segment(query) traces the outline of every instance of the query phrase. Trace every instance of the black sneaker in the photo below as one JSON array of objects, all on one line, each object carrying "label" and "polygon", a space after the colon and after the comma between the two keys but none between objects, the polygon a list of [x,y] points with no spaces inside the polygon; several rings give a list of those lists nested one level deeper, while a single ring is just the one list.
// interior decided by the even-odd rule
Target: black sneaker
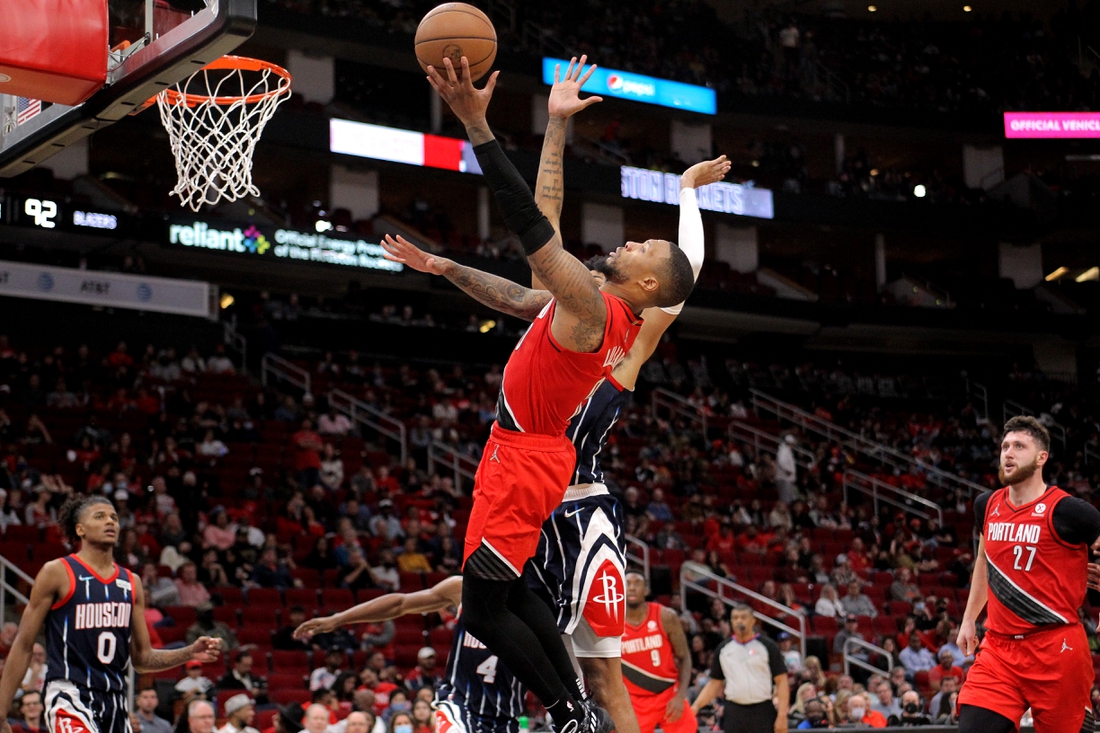
[{"label": "black sneaker", "polygon": [[614,723],[608,712],[601,707],[597,705],[593,698],[590,697],[582,702],[585,712],[585,716],[582,728],[582,733],[612,733],[615,729]]}]

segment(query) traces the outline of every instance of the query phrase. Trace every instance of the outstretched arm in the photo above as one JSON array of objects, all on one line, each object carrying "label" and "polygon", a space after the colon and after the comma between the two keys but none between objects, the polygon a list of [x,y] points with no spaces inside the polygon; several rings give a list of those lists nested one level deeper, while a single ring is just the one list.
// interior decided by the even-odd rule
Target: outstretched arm
[{"label": "outstretched arm", "polygon": [[220,652],[221,640],[203,636],[196,640],[192,645],[178,649],[168,650],[152,649],[144,614],[144,596],[140,579],[136,576],[132,576],[134,601],[131,619],[131,657],[135,671],[141,674],[152,673],[171,669],[180,666],[193,659],[206,663],[216,661]]},{"label": "outstretched arm", "polygon": [[536,205],[530,190],[489,130],[485,115],[497,74],[491,77],[484,90],[475,90],[470,79],[467,59],[462,58],[463,77],[460,82],[450,59],[444,59],[447,73],[446,79],[433,67],[429,67],[429,81],[465,125],[485,178],[491,187],[510,230],[519,236],[532,269],[558,302],[553,325],[554,335],[565,348],[576,351],[589,352],[596,350],[601,344],[607,313],[603,297],[590,274],[581,262],[563,249],[561,237]]},{"label": "outstretched arm", "polygon": [[671,608],[662,608],[661,613],[662,626],[669,639],[673,654],[679,673],[677,691],[666,707],[666,720],[671,722],[679,719],[682,714],[687,691],[691,684],[691,678],[692,666],[689,646],[679,618]]},{"label": "outstretched arm", "polygon": [[429,589],[407,594],[395,593],[376,598],[330,616],[308,620],[299,626],[293,634],[296,639],[307,640],[316,634],[330,633],[340,627],[360,623],[371,623],[395,619],[401,616],[417,613],[427,613],[457,606],[461,603],[462,581],[461,576],[453,576],[442,581]]},{"label": "outstretched arm", "polygon": [[394,238],[387,234],[382,244],[387,259],[405,264],[418,271],[443,276],[477,301],[497,311],[529,321],[534,320],[552,297],[548,291],[527,288],[505,278],[470,267],[464,266],[445,258],[427,254],[400,236]]}]

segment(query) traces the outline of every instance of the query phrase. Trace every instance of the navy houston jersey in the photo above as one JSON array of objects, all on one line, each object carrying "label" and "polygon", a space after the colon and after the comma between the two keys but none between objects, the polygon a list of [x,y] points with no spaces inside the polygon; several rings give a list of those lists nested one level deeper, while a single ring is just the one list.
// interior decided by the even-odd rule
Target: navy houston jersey
[{"label": "navy houston jersey", "polygon": [[615,382],[613,378],[608,377],[596,389],[570,422],[566,434],[575,446],[577,461],[571,484],[575,485],[604,482],[604,473],[599,464],[600,453],[611,429],[618,418],[622,408],[630,393]]},{"label": "navy houston jersey", "polygon": [[104,579],[73,554],[61,559],[69,576],[69,594],[55,603],[46,616],[46,646],[48,661],[47,680],[67,680],[79,687],[105,692],[121,692],[125,690],[131,645],[131,616],[133,609],[133,591],[130,571],[115,565],[112,576]]},{"label": "navy houston jersey", "polygon": [[[461,613],[456,624],[454,637],[443,681],[439,687],[437,694],[438,701],[450,701],[476,718],[515,718],[525,713],[524,699],[526,692],[520,683],[500,660],[481,642],[466,631],[462,623]],[[469,731],[475,730],[476,726],[466,726]]]}]

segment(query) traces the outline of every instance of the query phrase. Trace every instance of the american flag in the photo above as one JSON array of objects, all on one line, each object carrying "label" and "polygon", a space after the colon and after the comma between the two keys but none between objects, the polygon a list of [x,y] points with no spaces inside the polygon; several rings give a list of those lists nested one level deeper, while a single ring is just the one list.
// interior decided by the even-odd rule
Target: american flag
[{"label": "american flag", "polygon": [[21,97],[17,97],[16,107],[17,113],[16,125],[23,124],[42,112],[42,100]]}]

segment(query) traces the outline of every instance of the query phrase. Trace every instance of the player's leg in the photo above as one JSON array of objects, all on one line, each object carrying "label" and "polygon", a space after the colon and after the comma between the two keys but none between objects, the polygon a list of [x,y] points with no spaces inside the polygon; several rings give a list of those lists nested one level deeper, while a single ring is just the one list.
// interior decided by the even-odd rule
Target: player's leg
[{"label": "player's leg", "polygon": [[1014,733],[1017,728],[1018,718],[1016,722],[992,710],[972,705],[961,705],[959,719],[959,733]]},{"label": "player's leg", "polygon": [[1093,712],[1091,708],[1091,691],[1094,673],[1087,637],[1082,626],[1074,625],[1061,630],[1044,632],[1034,636],[1039,637],[1027,651],[1029,663],[1022,666],[1024,694],[1031,705],[1036,733],[1074,733],[1095,730]]},{"label": "player's leg", "polygon": [[44,689],[44,705],[43,720],[48,733],[99,733],[99,729],[96,725],[96,716],[92,709],[93,705],[89,697],[90,693],[65,680],[53,680]]},{"label": "player's leg", "polygon": [[663,733],[696,733],[698,729],[698,722],[689,702],[685,699],[683,702],[683,711],[677,719],[672,721],[668,720],[667,713],[667,702],[666,705],[666,710],[662,712],[662,720],[660,724]]},{"label": "player's leg", "polygon": [[598,704],[611,715],[617,733],[640,733],[640,724],[623,681],[620,656],[616,655],[602,658],[577,656],[589,689]]}]

